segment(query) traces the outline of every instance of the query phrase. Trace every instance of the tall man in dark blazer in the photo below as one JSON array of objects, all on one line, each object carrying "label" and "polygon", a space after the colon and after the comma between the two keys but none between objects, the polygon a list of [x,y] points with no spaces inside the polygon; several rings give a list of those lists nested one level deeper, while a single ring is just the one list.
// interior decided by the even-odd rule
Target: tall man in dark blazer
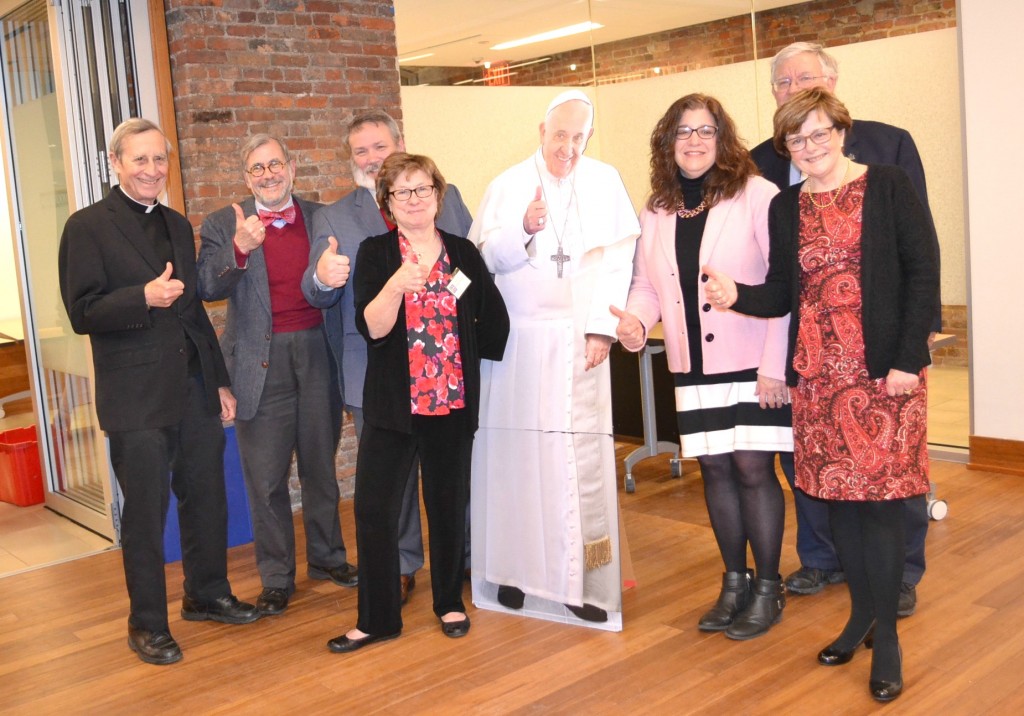
[{"label": "tall man in dark blazer", "polygon": [[[797,551],[802,567],[785,578],[787,590],[799,594],[813,594],[821,591],[825,585],[839,583],[845,579],[832,541],[826,504],[808,496],[794,487],[793,492],[797,518]],[[857,119],[847,133],[844,148],[846,156],[860,163],[897,165],[906,172],[925,207],[929,211],[924,169],[913,138],[906,130],[883,123]],[[821,86],[833,92],[838,79],[838,62],[818,44],[799,42],[783,48],[771,62],[772,91],[779,107],[799,91]],[[914,614],[917,600],[916,587],[925,572],[925,544],[928,527],[927,503],[925,495],[905,500],[907,507],[907,532],[906,559],[898,613],[900,617]],[[750,152],[762,175],[783,189],[801,181],[800,173],[790,161],[776,152],[769,137]],[[794,484],[793,453],[780,453],[780,463],[792,488]],[[941,329],[941,316],[935,316],[934,331]]]},{"label": "tall man in dark blazer", "polygon": [[[404,141],[395,119],[382,110],[372,110],[352,118],[343,137],[350,151],[352,175],[358,186],[354,191],[318,212],[313,221],[314,242],[309,257],[309,264],[302,281],[303,292],[312,305],[331,309],[325,318],[330,343],[338,362],[346,410],[352,413],[357,434],[361,434],[363,423],[363,390],[367,359],[366,342],[356,329],[352,290],[345,288],[350,271],[354,272],[358,247],[364,239],[386,233],[390,228],[375,200],[377,175],[384,160],[396,151],[405,151]],[[415,573],[424,563],[420,519],[418,485],[418,461],[414,461],[403,501],[399,525],[399,544],[402,597],[403,604],[415,583]],[[473,221],[457,188],[449,183],[441,212],[435,222],[439,228],[457,236],[466,237]]]},{"label": "tall man in dark blazer", "polygon": [[145,663],[168,664],[182,659],[181,649],[169,633],[163,547],[163,533],[171,486],[177,496],[184,576],[183,619],[237,624],[255,621],[260,616],[253,605],[237,601],[227,579],[227,509],[223,463],[224,434],[220,422],[234,417],[235,402],[216,335],[197,293],[193,230],[186,217],[158,203],[167,183],[169,144],[158,126],[144,119],[132,118],[115,128],[108,159],[120,181],[103,200],[74,213],[65,224],[59,251],[59,276],[62,299],[76,333],[90,335],[96,379],[96,407],[100,425],[108,434],[111,464],[124,497],[120,529],[123,559],[130,604],[128,645]]},{"label": "tall man in dark blazer", "polygon": [[292,196],[295,165],[283,140],[264,133],[250,138],[239,153],[244,180],[254,196],[214,212],[203,222],[198,263],[200,295],[206,300],[228,299],[227,325],[221,341],[237,399],[236,430],[253,521],[256,557],[263,588],[256,605],[262,615],[282,614],[295,590],[296,561],[294,531],[288,480],[293,451],[297,456],[309,577],[349,587],[357,585],[357,568],[349,563],[340,528],[335,458],[340,432],[341,400],[320,310],[309,305],[299,288],[310,248],[312,216],[321,205]]}]

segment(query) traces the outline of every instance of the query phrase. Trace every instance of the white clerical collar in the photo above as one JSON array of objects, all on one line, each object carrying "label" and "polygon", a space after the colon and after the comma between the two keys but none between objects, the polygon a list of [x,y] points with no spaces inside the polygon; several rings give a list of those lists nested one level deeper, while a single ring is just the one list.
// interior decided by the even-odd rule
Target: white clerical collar
[{"label": "white clerical collar", "polygon": [[131,196],[128,192],[124,190],[123,186],[118,185],[122,194],[136,204],[145,208],[145,213],[150,213],[155,210],[159,203],[156,201],[151,204],[145,203],[138,200]]},{"label": "white clerical collar", "polygon": [[535,158],[535,163],[538,168],[538,172],[543,179],[561,189],[566,184],[572,182],[578,163],[568,175],[564,177],[557,177],[551,173],[547,166],[543,155],[542,148],[538,148]]}]

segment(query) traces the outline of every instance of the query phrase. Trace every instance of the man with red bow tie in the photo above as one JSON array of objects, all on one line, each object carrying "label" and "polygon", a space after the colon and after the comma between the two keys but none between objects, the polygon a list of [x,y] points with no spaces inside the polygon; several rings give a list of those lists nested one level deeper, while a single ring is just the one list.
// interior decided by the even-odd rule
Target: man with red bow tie
[{"label": "man with red bow tie", "polygon": [[295,165],[283,140],[263,133],[251,137],[240,152],[244,181],[254,196],[208,215],[201,228],[201,246],[198,260],[200,297],[208,301],[228,299],[227,324],[221,343],[237,400],[236,431],[252,515],[256,557],[263,590],[256,604],[262,615],[282,614],[295,590],[296,557],[288,479],[293,450],[297,455],[309,577],[353,588],[357,583],[357,568],[349,563],[341,534],[334,460],[341,428],[341,397],[320,311],[306,301],[299,286],[310,252],[312,215],[321,205],[292,196]]}]

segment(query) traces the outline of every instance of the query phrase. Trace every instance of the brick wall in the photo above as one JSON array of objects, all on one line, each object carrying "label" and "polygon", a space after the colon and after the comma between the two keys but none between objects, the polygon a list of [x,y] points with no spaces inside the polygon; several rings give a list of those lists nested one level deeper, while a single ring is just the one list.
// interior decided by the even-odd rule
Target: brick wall
[{"label": "brick wall", "polygon": [[[343,123],[356,113],[375,106],[401,118],[393,4],[390,0],[164,0],[186,211],[196,230],[207,214],[249,194],[242,180],[237,151],[248,136],[262,131],[283,136],[297,161],[296,194],[325,203],[336,200],[353,188],[346,158],[339,136]],[[338,473],[344,495],[351,495],[356,445],[351,425],[347,423],[338,457]],[[216,327],[223,324],[224,304],[209,306]]]},{"label": "brick wall", "polygon": [[957,335],[957,341],[955,345],[938,350],[933,353],[933,362],[937,365],[968,367],[967,322],[967,307],[963,305],[943,305],[942,310],[942,319],[943,333]]},{"label": "brick wall", "polygon": [[[955,0],[818,0],[757,13],[757,51],[760,58],[770,57],[794,41],[817,41],[829,47],[954,27],[956,20]],[[655,76],[655,66],[663,75],[751,60],[754,53],[749,16],[741,15],[704,24],[670,30],[595,46],[597,80],[601,84]],[[592,60],[589,48],[551,55],[552,61],[515,69],[509,81],[515,86],[592,85]],[[448,84],[482,77],[482,68],[405,68],[403,80],[409,84]]]}]

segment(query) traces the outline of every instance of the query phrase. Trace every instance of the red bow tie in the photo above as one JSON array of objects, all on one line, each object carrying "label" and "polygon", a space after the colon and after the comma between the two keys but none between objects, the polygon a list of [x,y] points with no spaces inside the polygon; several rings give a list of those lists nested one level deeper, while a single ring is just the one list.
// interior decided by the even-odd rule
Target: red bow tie
[{"label": "red bow tie", "polygon": [[296,216],[296,209],[294,204],[279,212],[259,209],[258,214],[264,226],[268,226],[278,220],[283,220],[288,224],[294,223]]}]

